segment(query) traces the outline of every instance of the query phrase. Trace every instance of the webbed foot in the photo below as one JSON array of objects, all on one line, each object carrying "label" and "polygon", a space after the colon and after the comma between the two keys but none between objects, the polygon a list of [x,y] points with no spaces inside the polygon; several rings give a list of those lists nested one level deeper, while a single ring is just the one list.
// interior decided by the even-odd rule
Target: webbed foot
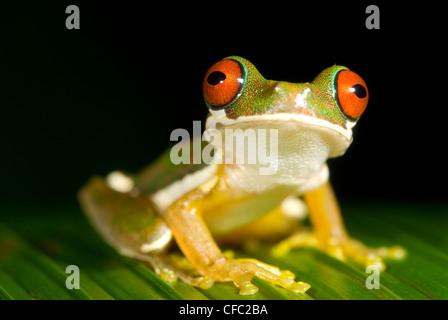
[{"label": "webbed foot", "polygon": [[372,248],[365,245],[359,241],[351,238],[338,239],[334,238],[327,241],[320,241],[313,232],[303,232],[296,233],[274,246],[271,250],[271,254],[278,256],[284,255],[294,248],[311,247],[319,249],[340,260],[351,260],[366,266],[376,265],[381,270],[385,269],[386,265],[384,261],[388,259],[400,260],[406,257],[406,250],[399,246]]}]

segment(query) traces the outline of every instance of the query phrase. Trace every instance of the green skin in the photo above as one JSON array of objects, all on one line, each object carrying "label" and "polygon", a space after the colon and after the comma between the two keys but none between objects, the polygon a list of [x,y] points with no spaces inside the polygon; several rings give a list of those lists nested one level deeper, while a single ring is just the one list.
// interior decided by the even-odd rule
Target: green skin
[{"label": "green skin", "polygon": [[[236,119],[241,116],[280,113],[299,113],[314,116],[328,121],[336,125],[346,128],[347,118],[342,112],[336,102],[334,80],[338,72],[342,70],[348,70],[347,67],[335,65],[324,70],[310,83],[290,83],[282,81],[267,80],[261,75],[252,63],[245,59],[237,56],[231,56],[224,59],[230,59],[238,61],[243,67],[245,72],[244,89],[241,95],[228,104],[225,109],[226,116],[231,119]],[[303,93],[308,89],[310,90],[301,106],[301,110],[297,110],[293,97]]]}]

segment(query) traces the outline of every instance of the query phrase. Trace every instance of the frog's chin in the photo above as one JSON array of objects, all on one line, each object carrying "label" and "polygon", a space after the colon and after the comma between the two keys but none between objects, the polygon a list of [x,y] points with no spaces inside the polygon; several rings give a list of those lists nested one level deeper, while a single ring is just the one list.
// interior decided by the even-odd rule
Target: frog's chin
[{"label": "frog's chin", "polygon": [[308,115],[291,113],[279,113],[275,114],[270,114],[247,116],[242,116],[236,119],[230,119],[225,116],[216,114],[212,114],[207,118],[206,129],[219,129],[217,130],[242,128],[244,130],[251,128],[256,129],[277,129],[281,130],[285,128],[301,131],[314,132],[318,134],[325,135],[327,142],[331,145],[329,157],[336,157],[344,154],[346,150],[352,142],[352,129],[356,123],[348,121],[346,128],[336,125],[324,120],[314,117]]}]

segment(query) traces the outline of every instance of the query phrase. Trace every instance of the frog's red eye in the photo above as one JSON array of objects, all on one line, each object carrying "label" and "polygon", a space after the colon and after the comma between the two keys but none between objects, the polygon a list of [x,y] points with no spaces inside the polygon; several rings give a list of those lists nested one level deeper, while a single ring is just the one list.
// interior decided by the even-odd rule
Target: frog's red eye
[{"label": "frog's red eye", "polygon": [[239,96],[241,93],[244,81],[244,69],[237,60],[225,59],[227,60],[222,60],[214,64],[206,73],[203,82],[203,92],[205,100],[209,107],[216,110],[223,108]]},{"label": "frog's red eye", "polygon": [[367,87],[363,79],[355,73],[349,70],[342,70],[337,74],[335,83],[336,89],[336,100],[343,113],[352,120],[356,120],[362,115],[366,108],[368,101],[369,95]]}]

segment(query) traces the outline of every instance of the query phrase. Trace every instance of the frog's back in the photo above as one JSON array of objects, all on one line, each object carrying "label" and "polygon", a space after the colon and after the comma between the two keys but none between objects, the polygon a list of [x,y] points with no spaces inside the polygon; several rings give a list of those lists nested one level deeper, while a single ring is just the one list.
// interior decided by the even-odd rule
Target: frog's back
[{"label": "frog's back", "polygon": [[135,187],[140,193],[150,195],[168,187],[174,183],[180,181],[185,177],[196,173],[204,168],[208,165],[202,162],[198,164],[193,163],[193,152],[192,148],[194,143],[201,143],[201,150],[207,143],[200,141],[190,140],[182,143],[186,143],[185,149],[190,147],[190,159],[189,163],[174,164],[171,158],[171,148],[166,150],[163,154],[152,163],[143,169],[133,177]]}]

